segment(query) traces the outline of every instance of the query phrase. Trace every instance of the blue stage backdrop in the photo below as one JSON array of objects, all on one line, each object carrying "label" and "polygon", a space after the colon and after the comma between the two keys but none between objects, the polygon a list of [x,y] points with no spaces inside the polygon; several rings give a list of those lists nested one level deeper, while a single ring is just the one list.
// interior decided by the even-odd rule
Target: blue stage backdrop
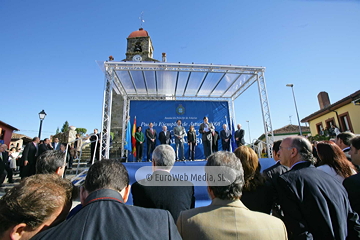
[{"label": "blue stage backdrop", "polygon": [[[148,101],[140,101],[132,100],[130,103],[130,114],[131,126],[133,126],[134,117],[136,116],[137,127],[141,125],[144,136],[149,123],[152,122],[158,135],[165,124],[172,135],[171,144],[175,150],[175,142],[173,133],[173,129],[176,125],[176,121],[180,119],[187,133],[189,129],[190,125],[194,125],[196,131],[198,144],[195,150],[195,159],[204,159],[204,155],[201,136],[199,132],[199,126],[203,121],[203,117],[207,116],[210,122],[215,126],[215,130],[220,136],[220,132],[224,123],[231,124],[229,117],[229,107],[227,101]],[[187,143],[187,139],[185,136],[185,142],[184,146],[185,150],[185,158],[189,160],[189,148]],[[145,139],[143,153],[143,161],[146,161],[147,144]],[[220,137],[219,135],[218,142],[218,150],[222,149]],[[131,154],[129,154],[129,161],[135,160]],[[156,145],[160,144],[159,140],[157,139]]]}]

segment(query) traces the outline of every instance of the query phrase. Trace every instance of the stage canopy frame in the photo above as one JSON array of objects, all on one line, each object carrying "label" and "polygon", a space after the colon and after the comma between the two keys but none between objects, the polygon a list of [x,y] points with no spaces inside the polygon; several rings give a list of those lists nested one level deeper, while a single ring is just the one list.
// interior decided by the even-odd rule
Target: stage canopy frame
[{"label": "stage canopy frame", "polygon": [[123,62],[108,61],[99,63],[105,74],[105,80],[102,119],[102,133],[100,138],[102,158],[109,158],[110,142],[111,113],[113,94],[119,94],[123,97],[124,103],[123,111],[122,130],[121,156],[124,156],[124,142],[127,124],[129,119],[130,103],[133,100],[181,100],[204,101],[228,101],[230,118],[235,122],[235,115],[234,100],[249,88],[253,84],[257,82],[262,113],[267,149],[270,158],[272,155],[272,144],[274,140],[264,73],[266,67],[257,67],[226,65],[173,63],[163,62]]}]

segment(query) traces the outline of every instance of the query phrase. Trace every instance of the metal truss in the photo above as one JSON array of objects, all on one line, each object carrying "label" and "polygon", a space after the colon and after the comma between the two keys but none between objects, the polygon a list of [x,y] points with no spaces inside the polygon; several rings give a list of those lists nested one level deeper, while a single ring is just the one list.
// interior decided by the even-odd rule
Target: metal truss
[{"label": "metal truss", "polygon": [[111,68],[109,71],[106,71],[105,81],[104,92],[103,104],[102,117],[102,131],[100,135],[100,144],[101,142],[100,151],[100,161],[102,158],[109,159],[110,138],[111,116],[112,101],[114,72]]},{"label": "metal truss", "polygon": [[[123,97],[124,101],[122,121],[122,139],[125,140],[127,121],[129,120],[130,104],[131,100],[159,100],[210,101],[228,101],[230,114],[229,125],[235,120],[234,100],[250,87],[253,83],[257,81],[262,111],[264,127],[268,152],[270,158],[272,155],[272,144],[274,139],[270,115],[270,112],[264,75],[265,67],[255,67],[241,66],[202,64],[189,64],[158,62],[139,62],[104,62],[105,74],[105,81],[102,120],[102,132],[100,140],[101,144],[101,158],[109,158],[111,118],[112,98],[113,91]],[[143,71],[155,71],[155,79],[158,71],[177,71],[175,91],[169,95],[159,94],[156,87],[156,94],[138,94],[135,87],[136,94],[129,94],[125,88],[121,80],[118,75],[117,71],[125,71],[129,74],[132,85],[134,85],[134,80],[131,75],[130,71],[142,71],[142,75],[144,80],[145,88],[148,88],[145,76]],[[189,77],[192,72],[202,72],[206,73],[202,79],[200,87],[193,96],[176,96],[176,91],[178,84],[179,72],[189,72]],[[209,73],[223,73],[219,79],[211,90],[210,94],[205,97],[198,97],[199,90],[208,74]],[[239,74],[225,90],[223,94],[219,96],[210,96],[216,87],[227,73],[235,74]],[[242,82],[230,97],[224,96],[230,89],[235,87],[240,77],[244,75],[251,75]],[[123,157],[125,152],[124,147],[124,141],[122,141],[121,148],[121,157]],[[185,86],[184,91],[187,89]]]},{"label": "metal truss", "polygon": [[266,86],[264,74],[263,72],[259,72],[257,76],[258,87],[260,99],[260,104],[261,102],[263,120],[267,147],[268,157],[272,157],[272,145],[274,141],[274,137],[271,120],[270,113],[270,109],[268,101]]}]

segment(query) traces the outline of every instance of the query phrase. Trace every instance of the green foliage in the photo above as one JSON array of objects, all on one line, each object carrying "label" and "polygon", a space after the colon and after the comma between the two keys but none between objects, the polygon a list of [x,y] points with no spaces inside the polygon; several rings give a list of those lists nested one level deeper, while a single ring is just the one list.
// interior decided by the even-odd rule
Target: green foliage
[{"label": "green foliage", "polygon": [[60,131],[59,132],[59,127],[57,127],[55,135],[59,133]]},{"label": "green foliage", "polygon": [[62,128],[61,131],[62,132],[67,132],[69,129],[69,125],[68,121],[64,121],[66,122],[64,123]]},{"label": "green foliage", "polygon": [[325,135],[314,135],[316,136],[312,136],[308,137],[308,140],[312,142],[313,141],[319,141],[330,140],[330,137]]},{"label": "green foliage", "polygon": [[82,137],[85,133],[86,135],[87,129],[85,128],[77,128],[74,130],[78,133],[76,134],[80,134]]}]

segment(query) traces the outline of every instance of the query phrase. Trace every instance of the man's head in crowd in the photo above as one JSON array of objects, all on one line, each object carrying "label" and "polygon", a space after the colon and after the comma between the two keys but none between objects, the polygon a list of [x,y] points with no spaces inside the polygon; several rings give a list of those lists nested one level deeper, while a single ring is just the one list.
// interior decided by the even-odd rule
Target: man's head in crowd
[{"label": "man's head in crowd", "polygon": [[43,140],[44,144],[48,145],[50,143],[50,139],[46,138]]},{"label": "man's head in crowd", "polygon": [[94,134],[97,134],[98,133],[98,129],[94,129]]},{"label": "man's head in crowd", "polygon": [[225,124],[223,124],[223,129],[226,130],[227,129],[227,125]]},{"label": "man's head in crowd", "polygon": [[7,149],[7,145],[5,144],[1,144],[0,147],[0,152],[5,152]]},{"label": "man's head in crowd", "polygon": [[208,121],[208,117],[204,117],[203,119],[204,123],[206,123],[207,125]]},{"label": "man's head in crowd", "polygon": [[[240,199],[242,193],[242,189],[244,185],[244,174],[241,162],[234,153],[229,152],[225,151],[219,151],[209,156],[206,164],[207,168],[209,166],[213,167],[218,166],[223,166],[231,169],[235,179],[230,185],[222,186],[216,186],[208,185],[208,192],[211,198],[212,199],[217,198],[225,200],[233,200]],[[206,173],[208,170],[206,167],[205,169]]]},{"label": "man's head in crowd", "polygon": [[19,185],[15,186],[6,193],[0,200],[0,239],[29,239],[39,232],[49,227],[55,226],[66,218],[71,206],[71,200],[72,186],[71,182],[60,177],[54,174],[36,174],[21,181]]},{"label": "man's head in crowd", "polygon": [[273,152],[273,157],[275,161],[276,161],[280,160],[279,156],[278,152],[279,154],[279,148],[282,141],[283,140],[278,140],[277,142],[276,140],[273,144],[273,150],[272,148]]},{"label": "man's head in crowd", "polygon": [[352,138],[350,144],[351,142],[350,149],[349,154],[350,154],[353,164],[360,165],[360,136],[359,136]]},{"label": "man's head in crowd", "polygon": [[237,127],[238,130],[242,129],[241,128],[241,124],[238,124]]},{"label": "man's head in crowd", "polygon": [[52,174],[54,173],[62,177],[65,169],[66,162],[64,160],[65,155],[64,153],[60,151],[48,150],[41,154],[38,158],[36,164],[36,173],[39,174]]},{"label": "man's head in crowd", "polygon": [[37,137],[35,137],[31,140],[35,143],[39,143],[40,141],[41,140]]},{"label": "man's head in crowd", "polygon": [[350,146],[350,142],[353,137],[354,139],[355,135],[352,133],[348,132],[344,132],[339,134],[336,136],[336,141],[335,143],[342,149],[344,149]]},{"label": "man's head in crowd", "polygon": [[162,129],[165,133],[167,130],[167,126],[163,126]]},{"label": "man's head in crowd", "polygon": [[97,190],[104,189],[109,189],[117,191],[121,194],[125,203],[127,201],[130,192],[129,177],[128,172],[124,165],[117,161],[113,160],[103,160],[94,163],[90,168],[87,174],[85,181],[84,186],[81,190],[80,196],[82,205],[85,205],[87,196],[93,192]]},{"label": "man's head in crowd", "polygon": [[163,144],[156,147],[153,152],[152,157],[153,170],[155,171],[157,169],[162,169],[170,171],[172,168],[175,162],[175,153],[174,148],[167,144]]},{"label": "man's head in crowd", "polygon": [[55,143],[58,143],[59,141],[58,137],[57,139],[56,137],[54,140]]},{"label": "man's head in crowd", "polygon": [[182,125],[181,124],[181,120],[179,118],[176,123],[177,123],[178,126]]},{"label": "man's head in crowd", "polygon": [[280,145],[278,155],[279,153],[280,163],[283,165],[288,167],[292,167],[295,163],[302,161],[309,161],[314,163],[314,158],[312,152],[312,146],[310,142],[305,138],[300,136],[295,136],[297,137],[290,137],[283,139]]},{"label": "man's head in crowd", "polygon": [[151,121],[149,124],[149,128],[153,128],[153,123]]}]

